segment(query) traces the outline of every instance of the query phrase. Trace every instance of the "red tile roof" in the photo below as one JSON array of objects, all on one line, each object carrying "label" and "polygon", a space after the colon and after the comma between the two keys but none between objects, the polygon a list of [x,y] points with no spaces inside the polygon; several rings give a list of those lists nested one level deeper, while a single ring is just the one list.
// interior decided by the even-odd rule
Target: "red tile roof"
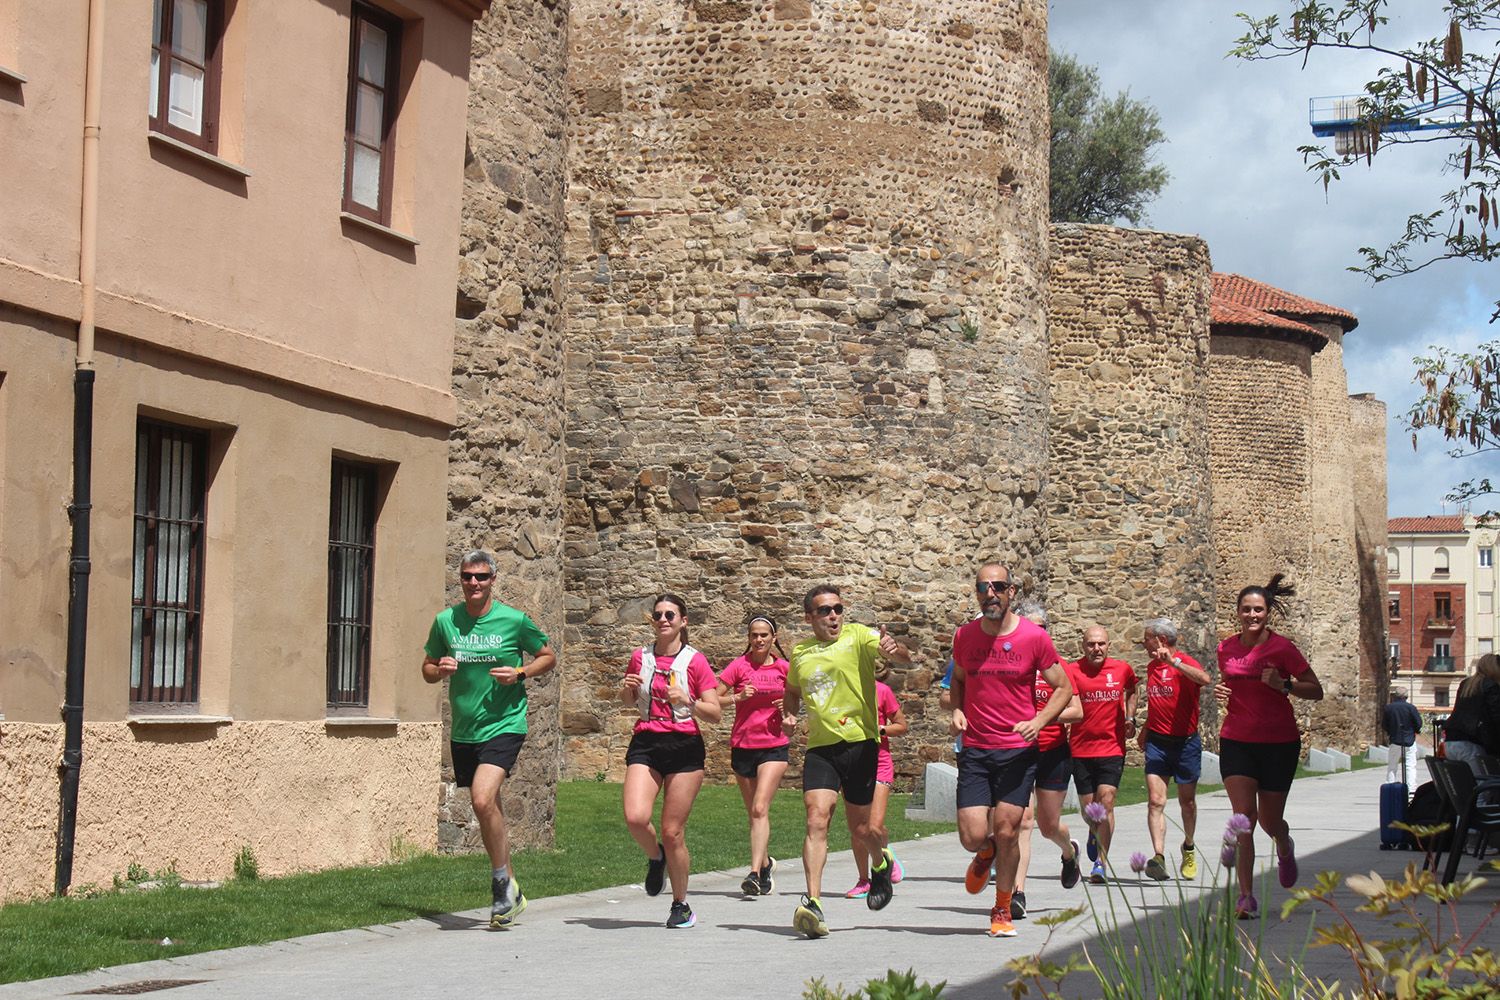
[{"label": "red tile roof", "polygon": [[1290,293],[1265,283],[1234,274],[1215,272],[1212,276],[1213,297],[1291,319],[1334,322],[1346,332],[1356,328],[1358,319],[1346,310]]},{"label": "red tile roof", "polygon": [[1239,326],[1272,329],[1296,335],[1301,338],[1325,342],[1327,338],[1317,330],[1304,324],[1227,299],[1220,298],[1216,287],[1210,302],[1210,323],[1215,326]]},{"label": "red tile roof", "polygon": [[1461,534],[1465,531],[1463,515],[1447,515],[1439,516],[1429,515],[1421,517],[1397,517],[1388,519],[1388,532],[1392,534],[1426,533]]}]

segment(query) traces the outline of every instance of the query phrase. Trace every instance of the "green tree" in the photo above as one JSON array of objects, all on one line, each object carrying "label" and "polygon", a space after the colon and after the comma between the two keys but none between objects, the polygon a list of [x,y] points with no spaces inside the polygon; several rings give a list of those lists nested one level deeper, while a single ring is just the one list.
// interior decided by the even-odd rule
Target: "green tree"
[{"label": "green tree", "polygon": [[[1287,17],[1239,15],[1247,29],[1231,53],[1248,60],[1299,57],[1305,63],[1315,52],[1326,50],[1377,54],[1387,61],[1345,107],[1355,120],[1331,153],[1325,145],[1301,146],[1304,162],[1325,188],[1340,178],[1340,168],[1361,161],[1373,168],[1377,152],[1418,144],[1438,144],[1445,155],[1436,172],[1429,208],[1411,215],[1387,247],[1359,247],[1363,263],[1349,268],[1377,282],[1417,272],[1446,260],[1491,261],[1500,253],[1500,239],[1490,241],[1489,230],[1500,227],[1500,78],[1500,4],[1493,0],[1452,0],[1427,14],[1430,37],[1405,45],[1387,42],[1391,0],[1342,0],[1336,3],[1294,2]],[[1493,341],[1468,354],[1437,346],[1416,360],[1416,382],[1424,393],[1405,417],[1416,447],[1416,430],[1435,427],[1451,445],[1455,458],[1500,451],[1500,341]],[[1463,503],[1497,492],[1488,476],[1457,485],[1447,499]],[[1500,317],[1499,301],[1490,322]]]},{"label": "green tree", "polygon": [[1134,226],[1144,222],[1146,205],[1157,197],[1169,178],[1167,169],[1151,162],[1153,149],[1166,140],[1155,108],[1131,98],[1126,90],[1109,99],[1101,94],[1097,70],[1064,53],[1049,52],[1049,94],[1051,111],[1050,182],[1050,216],[1056,222],[1113,223],[1122,218]]}]

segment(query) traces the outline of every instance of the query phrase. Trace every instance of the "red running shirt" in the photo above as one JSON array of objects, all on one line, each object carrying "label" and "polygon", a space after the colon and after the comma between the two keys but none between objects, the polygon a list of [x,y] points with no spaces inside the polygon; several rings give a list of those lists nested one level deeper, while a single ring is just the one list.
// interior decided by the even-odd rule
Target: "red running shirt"
[{"label": "red running shirt", "polygon": [[[1038,736],[1038,751],[1051,750],[1068,742],[1068,728],[1062,723],[1053,723],[1040,730]],[[1034,688],[1034,706],[1038,714],[1046,707],[1055,691],[1054,687],[1048,682],[1042,674],[1038,673]]]},{"label": "red running shirt", "polygon": [[[1199,730],[1199,711],[1201,686],[1192,681],[1169,663],[1153,659],[1146,667],[1146,680],[1148,703],[1147,727],[1150,732],[1173,737],[1191,736]],[[1201,663],[1179,650],[1172,654],[1185,665],[1201,669]]]},{"label": "red running shirt", "polygon": [[1121,756],[1125,754],[1125,707],[1128,695],[1138,684],[1133,668],[1124,661],[1107,658],[1097,672],[1089,672],[1083,660],[1067,664],[1068,674],[1082,702],[1084,718],[1068,727],[1073,757],[1090,758]]},{"label": "red running shirt", "polygon": [[1288,743],[1299,739],[1299,732],[1290,699],[1282,690],[1263,682],[1262,673],[1266,667],[1274,668],[1284,678],[1296,678],[1311,668],[1297,647],[1282,635],[1271,632],[1264,641],[1252,648],[1245,647],[1236,635],[1222,641],[1217,650],[1220,676],[1231,691],[1221,730],[1221,738],[1256,743]]},{"label": "red running shirt", "polygon": [[954,663],[964,670],[963,710],[969,727],[962,735],[963,747],[979,749],[1015,749],[1032,745],[1013,730],[1015,724],[1035,717],[1035,687],[1037,674],[1060,661],[1055,648],[1046,631],[1026,619],[1019,619],[1014,632],[992,637],[982,630],[983,619],[976,619],[962,626],[955,632],[953,650]]}]

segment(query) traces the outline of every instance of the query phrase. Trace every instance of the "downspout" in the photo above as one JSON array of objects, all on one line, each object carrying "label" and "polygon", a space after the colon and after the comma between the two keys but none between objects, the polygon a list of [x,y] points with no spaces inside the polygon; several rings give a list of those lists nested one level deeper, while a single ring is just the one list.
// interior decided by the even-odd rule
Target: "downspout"
[{"label": "downspout", "polygon": [[64,749],[59,767],[60,793],[54,891],[57,896],[65,895],[72,881],[79,782],[83,753],[83,724],[90,560],[91,472],[94,371],[95,310],[99,161],[105,0],[89,0],[82,149],[82,172],[79,265],[81,308],[75,359],[73,431],[73,500],[69,508],[71,540],[65,694],[62,712],[64,723]]}]

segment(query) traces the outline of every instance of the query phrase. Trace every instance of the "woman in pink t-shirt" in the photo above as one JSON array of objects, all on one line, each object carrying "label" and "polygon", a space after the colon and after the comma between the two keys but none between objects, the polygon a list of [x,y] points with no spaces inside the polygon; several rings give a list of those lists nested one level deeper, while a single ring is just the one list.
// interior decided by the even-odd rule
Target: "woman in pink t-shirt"
[{"label": "woman in pink t-shirt", "polygon": [[[696,719],[717,723],[722,716],[714,673],[706,658],[688,644],[686,604],[681,597],[669,593],[656,596],[651,614],[655,635],[654,644],[634,649],[620,689],[620,701],[635,706],[640,714],[627,753],[623,800],[624,815],[629,831],[649,860],[644,889],[650,897],[661,893],[664,875],[670,875],[673,897],[667,928],[694,927],[695,918],[686,900],[690,862],[684,827],[704,778],[705,749]],[[660,840],[651,820],[657,792],[663,793]]]},{"label": "woman in pink t-shirt", "polygon": [[[894,766],[890,751],[889,737],[903,735],[909,730],[909,724],[893,691],[885,682],[890,668],[882,662],[877,668],[876,694],[877,716],[880,738],[877,754],[876,785],[868,823],[875,829],[884,829],[886,812],[894,784]],[[846,892],[846,898],[866,898],[870,889],[868,859],[863,852],[855,851],[859,877],[856,885]],[[893,852],[891,858],[892,872],[891,883],[899,883],[905,875]],[[855,831],[850,818],[851,837]]]},{"label": "woman in pink t-shirt", "polygon": [[770,895],[774,890],[773,872],[776,861],[767,853],[770,835],[769,808],[788,765],[789,736],[783,731],[782,708],[789,663],[778,642],[776,622],[769,615],[757,615],[748,622],[746,651],[721,671],[716,692],[721,700],[727,698],[736,706],[731,738],[731,765],[748,814],[752,868],[740,885],[745,896]]},{"label": "woman in pink t-shirt", "polygon": [[1249,586],[1240,591],[1236,605],[1241,631],[1220,643],[1217,651],[1220,681],[1215,687],[1215,697],[1225,708],[1220,734],[1221,771],[1233,811],[1250,819],[1250,829],[1239,837],[1236,864],[1240,892],[1235,914],[1244,920],[1258,916],[1258,902],[1252,893],[1255,857],[1253,834],[1256,821],[1275,842],[1280,884],[1288,888],[1296,883],[1298,871],[1293,842],[1282,813],[1301,754],[1300,737],[1291,698],[1322,700],[1323,687],[1300,651],[1291,641],[1269,628],[1271,617],[1286,615],[1286,600],[1296,592],[1278,573],[1264,586]]}]

